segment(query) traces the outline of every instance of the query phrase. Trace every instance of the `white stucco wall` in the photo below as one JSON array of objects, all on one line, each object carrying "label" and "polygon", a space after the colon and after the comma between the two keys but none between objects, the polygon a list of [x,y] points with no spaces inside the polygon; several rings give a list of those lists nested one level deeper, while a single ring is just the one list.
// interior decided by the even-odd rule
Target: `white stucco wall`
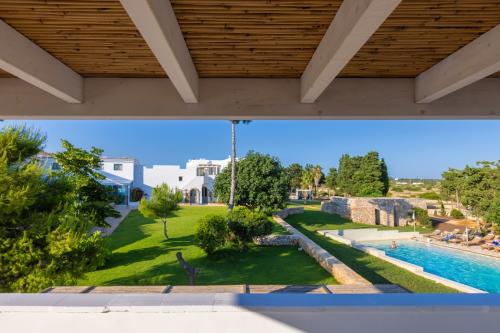
[{"label": "white stucco wall", "polygon": [[[135,161],[133,160],[107,159],[103,159],[101,166],[101,170],[107,173],[121,177],[129,180],[134,181],[134,175]],[[114,170],[114,164],[122,164],[123,166],[122,170]]]}]

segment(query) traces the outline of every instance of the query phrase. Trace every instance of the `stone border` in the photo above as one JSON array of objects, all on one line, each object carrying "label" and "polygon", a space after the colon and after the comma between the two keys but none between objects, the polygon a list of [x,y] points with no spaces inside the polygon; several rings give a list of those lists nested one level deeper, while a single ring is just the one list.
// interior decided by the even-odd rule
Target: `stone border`
[{"label": "stone border", "polygon": [[404,269],[414,274],[425,278],[465,293],[486,293],[485,291],[451,280],[442,277],[431,273],[425,272],[423,267],[398,259],[386,255],[385,251],[380,250],[369,246],[362,245],[341,236],[335,235],[326,231],[317,232],[333,240],[344,244],[378,258]]},{"label": "stone border", "polygon": [[371,285],[371,283],[353,270],[328,252],[314,242],[285,221],[283,219],[291,215],[304,213],[304,207],[298,207],[296,208],[288,208],[276,213],[273,217],[274,221],[278,223],[294,236],[298,239],[298,243],[305,252],[313,258],[341,284],[358,285]]}]

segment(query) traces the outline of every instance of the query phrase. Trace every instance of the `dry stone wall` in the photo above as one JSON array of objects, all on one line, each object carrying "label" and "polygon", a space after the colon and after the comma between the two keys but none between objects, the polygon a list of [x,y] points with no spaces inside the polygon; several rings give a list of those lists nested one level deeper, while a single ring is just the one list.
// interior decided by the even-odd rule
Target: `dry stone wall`
[{"label": "dry stone wall", "polygon": [[427,207],[425,200],[417,199],[393,198],[358,198],[332,197],[330,201],[321,203],[321,210],[331,214],[337,214],[343,217],[351,220],[355,222],[373,225],[398,226],[406,226],[410,220],[410,215],[414,207],[426,209]]}]

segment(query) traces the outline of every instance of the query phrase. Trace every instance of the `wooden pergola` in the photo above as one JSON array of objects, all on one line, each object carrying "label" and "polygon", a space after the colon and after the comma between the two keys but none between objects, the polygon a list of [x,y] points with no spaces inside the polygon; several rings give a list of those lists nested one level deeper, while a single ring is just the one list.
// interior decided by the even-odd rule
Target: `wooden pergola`
[{"label": "wooden pergola", "polygon": [[500,119],[500,0],[170,0],[0,0],[0,119]]}]

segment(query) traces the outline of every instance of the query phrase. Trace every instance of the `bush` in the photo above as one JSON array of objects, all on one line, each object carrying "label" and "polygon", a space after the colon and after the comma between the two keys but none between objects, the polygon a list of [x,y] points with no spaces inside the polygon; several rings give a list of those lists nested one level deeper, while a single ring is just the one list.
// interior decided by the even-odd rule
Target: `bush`
[{"label": "bush", "polygon": [[440,200],[441,198],[439,194],[435,192],[426,192],[428,193],[423,193],[418,195],[419,198],[431,200]]},{"label": "bush", "polygon": [[398,186],[396,186],[390,189],[394,192],[402,192],[404,191],[402,187]]},{"label": "bush", "polygon": [[272,223],[268,218],[266,214],[262,212],[252,211],[245,207],[236,207],[233,211],[228,214],[228,225],[230,232],[230,238],[232,243],[241,250],[246,249],[247,245],[254,237],[267,235],[271,233],[273,227]]},{"label": "bush", "polygon": [[135,187],[137,188],[133,188],[130,193],[130,198],[131,202],[137,202],[141,200],[144,194],[143,190],[139,188]]},{"label": "bush", "polygon": [[421,209],[423,208],[414,207],[415,215],[416,220],[420,226],[426,227],[430,227],[432,226],[432,222],[428,214],[427,210]]},{"label": "bush", "polygon": [[454,208],[454,209],[451,210],[450,215],[452,217],[455,219],[464,219],[465,217],[463,213],[459,210]]},{"label": "bush", "polygon": [[198,222],[197,228],[195,232],[195,240],[204,251],[209,255],[213,254],[216,250],[224,246],[227,240],[228,236],[228,228],[226,220],[223,216],[219,215],[207,215]]}]

